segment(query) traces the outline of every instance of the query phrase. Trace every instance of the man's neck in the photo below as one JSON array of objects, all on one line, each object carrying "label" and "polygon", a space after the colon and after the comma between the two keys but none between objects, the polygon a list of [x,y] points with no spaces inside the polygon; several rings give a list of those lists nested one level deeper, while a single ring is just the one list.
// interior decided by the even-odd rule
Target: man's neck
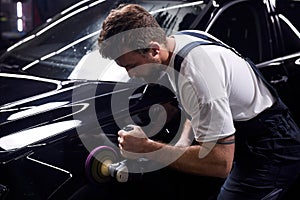
[{"label": "man's neck", "polygon": [[168,66],[174,51],[175,47],[175,39],[172,37],[167,37],[167,44],[166,48],[167,50],[165,58],[163,60],[163,64],[167,66]]}]

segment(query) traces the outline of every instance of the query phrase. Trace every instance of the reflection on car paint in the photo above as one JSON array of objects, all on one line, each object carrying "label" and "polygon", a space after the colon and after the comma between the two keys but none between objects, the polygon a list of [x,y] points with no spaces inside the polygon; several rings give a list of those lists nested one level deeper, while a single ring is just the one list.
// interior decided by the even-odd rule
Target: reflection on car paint
[{"label": "reflection on car paint", "polygon": [[9,151],[24,147],[42,140],[56,135],[67,131],[78,127],[81,125],[81,121],[77,120],[67,120],[69,121],[65,121],[54,123],[49,124],[25,130],[5,136],[0,138],[0,147],[5,150]]}]

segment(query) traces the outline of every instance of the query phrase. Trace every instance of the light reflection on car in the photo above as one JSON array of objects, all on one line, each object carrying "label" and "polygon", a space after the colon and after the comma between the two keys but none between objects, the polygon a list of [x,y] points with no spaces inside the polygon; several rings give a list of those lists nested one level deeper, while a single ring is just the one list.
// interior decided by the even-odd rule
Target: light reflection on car
[{"label": "light reflection on car", "polygon": [[[282,98],[289,106],[298,123],[300,123],[300,106],[298,102],[300,78],[300,51],[299,14],[300,2],[295,0],[251,0],[181,1],[122,1],[84,0],[63,11],[27,35],[21,40],[10,47],[0,57],[0,198],[11,199],[67,199],[81,188],[88,184],[84,172],[84,161],[90,150],[101,144],[116,144],[116,133],[121,126],[133,121],[144,126],[151,125],[151,120],[148,115],[149,107],[159,104],[169,108],[171,115],[167,115],[167,122],[156,137],[169,142],[173,140],[172,132],[176,132],[180,127],[176,126],[182,117],[178,109],[177,101],[172,91],[160,85],[151,85],[145,87],[143,82],[129,78],[125,70],[112,61],[101,58],[98,50],[97,41],[102,21],[110,10],[122,2],[141,4],[153,14],[161,26],[165,28],[168,34],[185,29],[196,29],[208,32],[217,37],[254,61],[270,83],[275,86]],[[111,97],[128,97],[111,108]],[[291,196],[298,193],[291,191]],[[89,143],[89,149],[84,143]]]}]

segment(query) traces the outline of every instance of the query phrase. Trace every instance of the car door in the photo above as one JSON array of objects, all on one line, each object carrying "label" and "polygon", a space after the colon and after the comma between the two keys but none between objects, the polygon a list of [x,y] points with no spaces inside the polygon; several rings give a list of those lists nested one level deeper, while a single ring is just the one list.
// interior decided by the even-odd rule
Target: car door
[{"label": "car door", "polygon": [[[288,25],[281,25],[284,21],[279,18],[276,14],[275,6],[268,1],[256,1],[238,0],[236,1],[228,1],[228,3],[222,4],[215,10],[210,21],[206,27],[206,31],[210,33],[229,45],[233,47],[244,56],[250,58],[258,67],[268,81],[274,86],[285,103],[291,108],[292,112],[299,115],[297,111],[299,109],[295,100],[295,94],[298,92],[295,86],[300,84],[296,83],[299,79],[297,75],[299,73],[295,63],[298,57],[289,55],[293,52],[296,52],[297,48],[293,46],[293,51],[289,50],[289,54],[281,51],[295,45],[300,39],[294,34],[291,38],[292,33],[287,34],[283,32],[291,32],[290,27],[285,27]],[[293,41],[287,41],[293,39]]]},{"label": "car door", "polygon": [[300,1],[292,0],[287,0],[283,1],[277,1],[276,8],[276,18],[278,26],[278,42],[280,46],[280,56],[278,59],[279,62],[283,63],[287,71],[288,75],[288,80],[287,80],[289,87],[288,93],[288,97],[286,101],[291,109],[295,116],[297,121],[300,122],[300,118],[298,113],[300,113],[300,109],[298,97],[300,93],[299,87],[300,83],[300,20],[300,11],[299,13],[300,5]]}]

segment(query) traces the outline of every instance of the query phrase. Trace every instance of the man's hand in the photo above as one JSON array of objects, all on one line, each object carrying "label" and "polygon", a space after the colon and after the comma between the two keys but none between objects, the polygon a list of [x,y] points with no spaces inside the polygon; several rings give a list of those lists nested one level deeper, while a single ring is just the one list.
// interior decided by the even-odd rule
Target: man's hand
[{"label": "man's hand", "polygon": [[118,132],[119,137],[118,138],[119,146],[122,156],[127,157],[125,158],[135,159],[143,157],[143,153],[147,153],[147,145],[149,141],[149,139],[141,128],[141,127],[133,125],[129,125],[127,126],[133,129],[128,131],[127,131],[123,129],[119,131]]}]

